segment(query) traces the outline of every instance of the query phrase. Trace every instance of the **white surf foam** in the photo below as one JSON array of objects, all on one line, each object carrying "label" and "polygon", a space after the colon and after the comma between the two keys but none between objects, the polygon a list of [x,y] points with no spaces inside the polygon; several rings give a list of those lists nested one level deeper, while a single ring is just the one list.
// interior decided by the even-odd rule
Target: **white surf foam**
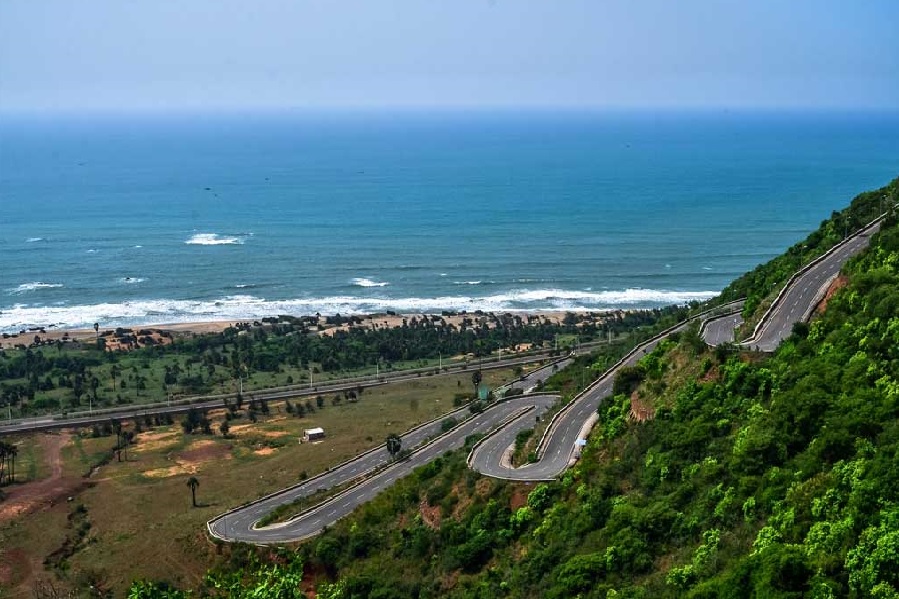
[{"label": "white surf foam", "polygon": [[63,287],[63,284],[53,283],[33,282],[22,284],[14,288],[8,289],[9,292],[15,294],[19,294],[42,289],[57,288]]},{"label": "white surf foam", "polygon": [[202,245],[206,246],[217,245],[240,245],[244,243],[244,238],[239,236],[233,236],[221,235],[214,233],[197,233],[184,242],[185,244],[194,245]]},{"label": "white surf foam", "polygon": [[121,277],[118,281],[123,284],[136,284],[145,282],[147,278],[137,277]]},{"label": "white surf foam", "polygon": [[518,290],[483,297],[465,296],[381,298],[366,298],[347,296],[269,300],[249,295],[232,295],[213,300],[140,300],[127,302],[69,306],[38,306],[18,304],[0,311],[0,331],[13,331],[34,326],[54,326],[68,328],[91,327],[95,321],[106,327],[215,320],[226,321],[247,320],[282,314],[304,315],[319,312],[323,314],[361,314],[391,311],[403,313],[438,313],[443,310],[525,311],[530,310],[597,310],[617,308],[653,307],[709,299],[717,295],[717,291],[691,291],[640,289],[608,290],[595,292],[554,289]]},{"label": "white surf foam", "polygon": [[385,287],[390,284],[387,282],[381,282],[375,281],[371,279],[362,277],[352,279],[352,284],[356,285],[356,286],[369,288],[370,287]]},{"label": "white surf foam", "polygon": [[44,238],[40,237],[30,237],[25,240],[26,243],[35,243],[40,242],[45,240]]},{"label": "white surf foam", "polygon": [[475,281],[454,281],[455,286],[456,285],[467,285],[474,286],[479,285],[483,282],[479,280]]}]

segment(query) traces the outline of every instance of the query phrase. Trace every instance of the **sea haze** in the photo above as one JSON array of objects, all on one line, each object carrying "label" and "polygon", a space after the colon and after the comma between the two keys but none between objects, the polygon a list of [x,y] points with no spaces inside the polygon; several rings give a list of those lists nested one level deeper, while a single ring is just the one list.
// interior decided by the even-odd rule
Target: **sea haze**
[{"label": "sea haze", "polygon": [[231,320],[279,314],[393,311],[583,309],[650,307],[712,297],[735,277],[783,251],[859,192],[881,186],[899,173],[899,118],[896,114],[584,113],[420,113],[4,118],[0,128],[0,332],[31,326],[106,326],[200,320]]}]

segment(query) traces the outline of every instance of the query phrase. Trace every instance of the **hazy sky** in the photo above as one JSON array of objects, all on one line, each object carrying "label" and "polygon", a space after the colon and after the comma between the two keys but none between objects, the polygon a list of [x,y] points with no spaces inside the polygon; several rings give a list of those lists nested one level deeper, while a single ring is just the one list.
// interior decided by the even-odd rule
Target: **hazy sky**
[{"label": "hazy sky", "polygon": [[251,109],[259,107],[352,107],[435,106],[494,107],[571,106],[575,107],[880,108],[899,109],[899,1],[891,0],[279,0],[0,0],[0,110],[88,110]]}]

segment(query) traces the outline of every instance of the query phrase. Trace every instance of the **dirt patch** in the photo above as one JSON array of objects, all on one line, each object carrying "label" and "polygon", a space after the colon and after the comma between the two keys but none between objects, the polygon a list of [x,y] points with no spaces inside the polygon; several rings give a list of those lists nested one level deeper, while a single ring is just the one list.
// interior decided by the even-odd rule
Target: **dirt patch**
[{"label": "dirt patch", "polygon": [[202,464],[214,461],[232,459],[232,446],[218,443],[208,439],[194,442],[187,451],[168,457],[175,463],[170,466],[143,471],[144,476],[152,478],[162,478],[197,473]]},{"label": "dirt patch", "polygon": [[716,365],[711,368],[703,375],[699,379],[700,382],[709,382],[718,380],[719,376],[719,367]]},{"label": "dirt patch", "polygon": [[165,478],[169,477],[196,473],[198,469],[196,465],[185,465],[179,464],[173,466],[154,469],[143,472],[143,475],[150,478]]},{"label": "dirt patch", "polygon": [[268,447],[264,447],[253,451],[253,454],[263,456],[270,455],[276,452],[275,448]]},{"label": "dirt patch", "polygon": [[838,275],[830,285],[827,290],[824,297],[814,311],[819,314],[825,312],[829,300],[838,290],[848,286],[849,278],[845,275]]},{"label": "dirt patch", "polygon": [[527,499],[529,494],[532,489],[521,485],[515,485],[510,501],[510,508],[513,513],[517,511],[518,509],[527,505]]},{"label": "dirt patch", "polygon": [[421,516],[423,523],[428,527],[434,530],[439,529],[441,524],[441,510],[440,506],[430,506],[425,498],[419,503],[419,513]]},{"label": "dirt patch", "polygon": [[60,433],[58,434],[43,434],[38,437],[51,473],[48,478],[13,486],[6,490],[7,498],[0,506],[0,523],[45,507],[49,507],[74,495],[90,484],[77,477],[62,477],[61,449],[71,440],[71,433]]},{"label": "dirt patch", "polygon": [[223,459],[230,459],[232,446],[221,444],[211,440],[203,440],[193,443],[189,449],[179,454],[175,457],[175,461],[181,464],[194,464]]},{"label": "dirt patch", "polygon": [[0,554],[0,586],[8,589],[17,585],[30,577],[31,571],[31,565],[28,555],[21,549],[17,548],[15,549],[3,550]]},{"label": "dirt patch", "polygon": [[493,480],[488,478],[484,477],[478,480],[475,484],[475,492],[477,495],[484,496],[488,495],[492,489],[493,485]]},{"label": "dirt patch", "polygon": [[639,393],[635,392],[631,396],[631,406],[628,417],[630,420],[642,423],[655,417],[655,410],[646,402],[642,398]]},{"label": "dirt patch", "polygon": [[177,443],[177,437],[175,432],[147,432],[138,434],[135,438],[137,444],[130,450],[138,452],[148,452],[166,448]]}]

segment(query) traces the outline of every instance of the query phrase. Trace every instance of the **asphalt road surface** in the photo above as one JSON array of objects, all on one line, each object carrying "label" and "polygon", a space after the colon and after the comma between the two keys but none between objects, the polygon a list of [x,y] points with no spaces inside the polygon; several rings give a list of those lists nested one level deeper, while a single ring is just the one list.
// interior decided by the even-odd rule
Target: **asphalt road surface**
[{"label": "asphalt road surface", "polygon": [[[823,297],[829,285],[839,272],[845,262],[868,246],[870,242],[870,236],[879,230],[880,223],[876,222],[869,227],[854,235],[796,278],[777,300],[763,317],[761,325],[756,336],[741,342],[744,346],[760,351],[773,352],[783,340],[789,336],[795,323],[808,320],[813,310]],[[744,323],[741,314],[732,314],[708,320],[703,330],[703,339],[708,345],[713,346],[734,341],[734,329]]]},{"label": "asphalt road surface", "polygon": [[[639,346],[614,368],[609,371],[588,390],[559,412],[548,431],[540,462],[517,469],[501,466],[499,458],[511,443],[519,430],[533,427],[535,422],[560,399],[555,395],[523,395],[498,403],[417,449],[405,460],[393,464],[385,448],[374,449],[309,480],[221,515],[207,523],[210,533],[224,541],[270,544],[298,541],[312,536],[347,515],[401,478],[446,452],[463,447],[467,437],[474,434],[486,434],[502,427],[501,433],[490,437],[471,453],[470,462],[474,468],[490,476],[515,480],[549,480],[563,472],[568,466],[574,444],[584,423],[595,413],[600,401],[609,394],[617,367],[633,364],[657,345],[661,338],[655,338]],[[318,490],[351,485],[328,500],[288,521],[264,527],[256,527],[259,521],[278,506],[312,494]],[[436,420],[402,436],[404,448],[414,447],[425,439],[439,434],[441,423]],[[544,377],[553,369],[551,365],[530,375]],[[446,416],[464,417],[466,408]],[[671,331],[683,329],[687,324],[682,324]]]},{"label": "asphalt road surface", "polygon": [[[105,423],[111,419],[124,420],[147,415],[185,413],[192,409],[213,409],[223,407],[223,399],[234,400],[234,394],[208,396],[196,399],[195,403],[184,403],[144,405],[122,409],[94,410],[90,415],[87,411],[66,417],[58,414],[12,421],[7,424],[0,424],[0,435],[40,430],[48,430],[64,428],[82,428]],[[310,389],[270,390],[248,391],[244,394],[247,400],[251,398],[269,401],[309,397],[356,389],[360,385],[366,387],[419,379],[422,373],[435,372],[435,367],[383,373],[378,377],[357,377],[348,379],[327,381]],[[480,362],[472,362],[443,367],[446,374],[478,370],[486,370],[512,367],[518,365],[525,365],[551,358],[548,353],[522,357],[509,357],[502,360],[490,359]]]},{"label": "asphalt road surface", "polygon": [[[505,459],[519,431],[528,428],[558,401],[558,397],[546,395],[522,395],[499,403],[465,421],[445,434],[439,435],[440,420],[424,425],[403,436],[403,447],[420,446],[405,460],[392,464],[385,448],[374,449],[307,481],[228,512],[208,522],[209,532],[222,540],[267,544],[295,541],[315,535],[418,467],[448,451],[462,447],[468,435],[479,433],[488,435],[469,453],[469,466],[484,475],[510,480],[529,481],[549,480],[558,476],[570,465],[578,438],[604,398],[610,396],[615,375],[620,367],[633,365],[669,334],[686,328],[686,322],[636,348],[585,391],[557,413],[547,429],[538,451],[541,460],[515,468]],[[794,279],[764,316],[757,335],[746,344],[770,352],[790,334],[795,323],[807,319],[829,283],[848,259],[868,246],[870,235],[879,230],[879,222],[849,239]],[[265,527],[255,526],[263,517],[278,506],[317,491],[347,484],[345,490],[288,521]],[[707,321],[703,336],[713,345],[733,338],[733,329],[741,323],[740,315],[732,314]],[[529,375],[516,384],[527,390],[551,373],[552,364]],[[463,418],[464,409],[447,416]],[[554,367],[559,369],[568,363],[563,361]]]},{"label": "asphalt road surface", "polygon": [[849,239],[795,279],[766,313],[756,335],[742,344],[758,351],[773,352],[791,333],[795,323],[809,319],[812,311],[823,296],[828,286],[848,259],[859,253],[869,245],[871,236],[879,230],[881,223],[877,222]]},{"label": "asphalt road surface", "polygon": [[734,341],[735,328],[743,324],[744,321],[740,313],[736,313],[709,320],[704,327],[702,334],[703,339],[709,346],[716,346],[723,343],[729,343]]}]

